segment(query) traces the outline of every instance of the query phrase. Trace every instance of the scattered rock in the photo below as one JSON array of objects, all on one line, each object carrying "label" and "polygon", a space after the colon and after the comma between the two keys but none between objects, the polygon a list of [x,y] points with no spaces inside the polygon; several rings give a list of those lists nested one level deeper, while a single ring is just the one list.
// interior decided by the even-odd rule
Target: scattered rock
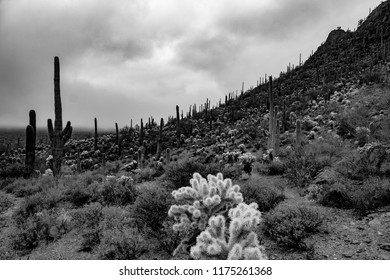
[{"label": "scattered rock", "polygon": [[385,244],[381,244],[380,243],[379,248],[386,251],[390,251],[390,243],[383,243]]},{"label": "scattered rock", "polygon": [[347,252],[345,253],[344,253],[341,255],[347,258],[352,258],[354,254],[351,252]]},{"label": "scattered rock", "polygon": [[360,247],[357,251],[357,253],[362,253],[366,251],[366,249],[361,247],[361,249]]},{"label": "scattered rock", "polygon": [[381,222],[378,218],[374,218],[373,220],[368,223],[370,227],[376,229],[381,227]]}]

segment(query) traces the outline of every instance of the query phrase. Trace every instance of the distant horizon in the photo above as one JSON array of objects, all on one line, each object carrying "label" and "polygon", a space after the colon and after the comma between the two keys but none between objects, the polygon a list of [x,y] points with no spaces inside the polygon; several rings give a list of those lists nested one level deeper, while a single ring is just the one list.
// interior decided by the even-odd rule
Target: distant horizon
[{"label": "distant horizon", "polygon": [[[0,126],[0,131],[3,130],[25,130],[27,125],[29,124],[26,124],[26,126],[12,126],[14,127],[8,126]],[[83,132],[90,131],[88,130],[94,131],[94,127],[88,128],[90,127],[74,127],[72,126],[73,131],[79,131]],[[115,132],[115,127],[112,129],[102,128],[98,128],[98,134],[102,132]],[[43,131],[48,129],[44,127],[43,127],[37,127],[38,132],[39,131]],[[119,129],[123,128],[124,127],[119,127]]]}]

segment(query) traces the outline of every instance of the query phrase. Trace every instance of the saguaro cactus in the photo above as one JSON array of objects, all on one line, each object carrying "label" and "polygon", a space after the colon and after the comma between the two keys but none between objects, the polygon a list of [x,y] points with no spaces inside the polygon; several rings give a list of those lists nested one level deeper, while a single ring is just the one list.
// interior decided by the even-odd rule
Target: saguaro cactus
[{"label": "saguaro cactus", "polygon": [[159,136],[157,142],[157,152],[156,159],[159,160],[161,156],[162,144],[162,132],[164,124],[164,121],[162,117],[160,121]]},{"label": "saguaro cactus", "polygon": [[118,156],[121,156],[121,140],[119,134],[119,130],[118,125],[119,124],[115,123],[116,131],[116,143],[115,143],[118,147]]},{"label": "saguaro cactus", "polygon": [[302,121],[298,120],[296,122],[296,150],[299,150],[301,148],[302,138],[301,122]]},{"label": "saguaro cactus", "polygon": [[81,156],[80,147],[77,147],[77,172],[80,173],[81,173]]},{"label": "saguaro cactus", "polygon": [[270,76],[269,79],[269,134],[268,145],[268,149],[273,149],[274,147],[274,140],[273,136],[274,128],[274,101],[273,97],[272,80],[272,76]]},{"label": "saguaro cactus", "polygon": [[287,121],[286,106],[285,100],[283,100],[282,116],[282,130],[284,133],[287,129]]},{"label": "saguaro cactus", "polygon": [[168,147],[166,150],[166,164],[169,164],[171,160],[170,158],[171,154],[171,151]]},{"label": "saguaro cactus", "polygon": [[98,148],[98,139],[97,124],[97,119],[95,116],[94,121],[94,150],[96,151]]},{"label": "saguaro cactus", "polygon": [[176,105],[176,130],[177,144],[178,149],[180,146],[180,122],[179,107],[180,106]]},{"label": "saguaro cactus", "polygon": [[29,123],[32,127],[34,131],[33,143],[34,147],[34,151],[35,151],[36,143],[36,115],[35,110],[30,110],[29,113]]},{"label": "saguaro cactus", "polygon": [[139,140],[139,146],[142,146],[143,145],[144,137],[144,131],[143,120],[141,117],[141,122],[140,126],[141,125],[140,129]]},{"label": "saguaro cactus", "polygon": [[35,156],[34,136],[35,132],[34,133],[34,128],[30,125],[29,124],[26,128],[26,146],[25,171],[25,177],[27,177],[31,175],[34,170]]},{"label": "saguaro cactus", "polygon": [[61,163],[63,156],[63,152],[64,146],[71,136],[72,132],[72,128],[70,120],[67,123],[65,129],[62,129],[62,109],[60,91],[60,69],[59,58],[55,56],[54,63],[54,99],[55,111],[54,130],[53,127],[52,119],[48,119],[48,131],[51,144],[53,160],[53,174],[58,175],[60,171],[61,167]]}]

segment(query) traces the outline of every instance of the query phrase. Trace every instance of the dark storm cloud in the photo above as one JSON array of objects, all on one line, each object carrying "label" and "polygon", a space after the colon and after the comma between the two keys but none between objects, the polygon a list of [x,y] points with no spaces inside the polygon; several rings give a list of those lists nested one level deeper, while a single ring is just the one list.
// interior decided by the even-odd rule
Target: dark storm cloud
[{"label": "dark storm cloud", "polygon": [[229,34],[233,34],[239,38],[246,37],[254,37],[260,40],[271,40],[284,41],[298,36],[310,30],[310,28],[315,29],[319,25],[323,25],[323,20],[332,18],[332,14],[337,14],[337,10],[342,10],[349,6],[353,5],[357,1],[349,0],[344,1],[332,0],[325,1],[321,0],[280,0],[271,2],[268,6],[262,7],[261,5],[253,6],[243,6],[239,5],[233,8],[227,8],[218,16],[217,25],[220,26],[222,32],[226,32]]},{"label": "dark storm cloud", "polygon": [[228,37],[223,34],[211,35],[205,33],[196,34],[188,38],[178,46],[178,56],[181,63],[189,65],[197,69],[207,70],[220,69],[229,65],[230,59],[234,59],[234,54],[239,52],[239,45],[237,41]]}]

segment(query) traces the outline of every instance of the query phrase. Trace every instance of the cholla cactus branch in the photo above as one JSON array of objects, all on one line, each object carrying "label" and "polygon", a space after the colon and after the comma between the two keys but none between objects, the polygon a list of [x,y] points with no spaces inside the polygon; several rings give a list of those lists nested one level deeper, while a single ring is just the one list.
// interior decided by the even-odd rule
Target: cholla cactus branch
[{"label": "cholla cactus branch", "polygon": [[201,233],[197,238],[197,242],[195,246],[191,248],[191,256],[195,259],[221,259],[238,260],[243,259],[247,260],[252,259],[267,259],[267,258],[264,252],[264,247],[259,245],[256,233],[254,231],[260,222],[261,218],[261,214],[257,209],[257,204],[255,203],[248,205],[244,203],[240,203],[237,207],[229,210],[229,216],[230,222],[229,229],[229,233],[227,237],[225,236],[226,228],[226,220],[224,216],[220,215],[210,218],[206,230]]}]

